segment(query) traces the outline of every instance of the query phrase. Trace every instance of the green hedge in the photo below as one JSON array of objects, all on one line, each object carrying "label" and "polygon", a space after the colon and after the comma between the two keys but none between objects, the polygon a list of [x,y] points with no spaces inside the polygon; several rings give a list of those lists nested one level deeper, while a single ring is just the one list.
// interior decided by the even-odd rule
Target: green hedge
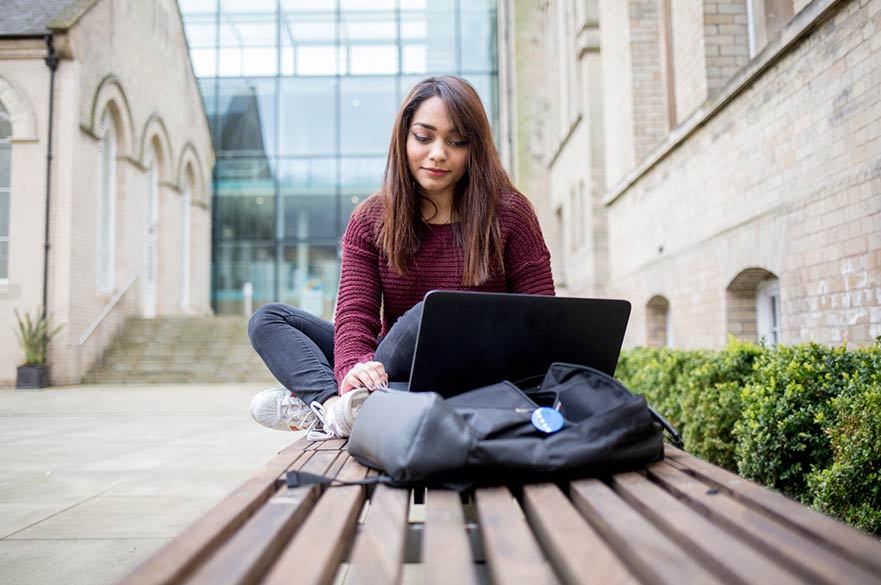
[{"label": "green hedge", "polygon": [[615,376],[635,392],[646,395],[650,403],[678,429],[689,452],[773,488],[868,531],[881,534],[881,341],[866,348],[827,347],[812,343],[796,346],[780,346],[771,348],[733,340],[721,351],[636,348],[623,352]]}]

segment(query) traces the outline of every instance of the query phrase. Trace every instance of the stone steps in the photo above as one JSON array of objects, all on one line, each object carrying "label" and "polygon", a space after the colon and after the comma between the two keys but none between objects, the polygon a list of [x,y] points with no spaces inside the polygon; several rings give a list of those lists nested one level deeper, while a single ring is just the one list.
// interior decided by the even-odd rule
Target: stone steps
[{"label": "stone steps", "polygon": [[205,383],[228,382],[264,382],[269,385],[277,383],[252,348],[247,336],[247,318],[235,316],[192,318],[128,319],[122,334],[117,338],[105,354],[103,362],[97,365],[84,378],[82,383],[93,384]]}]

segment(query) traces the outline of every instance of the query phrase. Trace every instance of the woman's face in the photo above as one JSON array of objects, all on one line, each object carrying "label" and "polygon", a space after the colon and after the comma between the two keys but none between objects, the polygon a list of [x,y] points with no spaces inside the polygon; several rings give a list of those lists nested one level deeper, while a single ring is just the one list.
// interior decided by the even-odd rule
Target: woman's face
[{"label": "woman's face", "polygon": [[433,199],[440,197],[452,197],[455,186],[466,172],[469,148],[464,138],[455,131],[443,101],[438,97],[431,97],[423,102],[415,112],[409,130],[406,146],[406,150],[410,172],[424,192]]}]

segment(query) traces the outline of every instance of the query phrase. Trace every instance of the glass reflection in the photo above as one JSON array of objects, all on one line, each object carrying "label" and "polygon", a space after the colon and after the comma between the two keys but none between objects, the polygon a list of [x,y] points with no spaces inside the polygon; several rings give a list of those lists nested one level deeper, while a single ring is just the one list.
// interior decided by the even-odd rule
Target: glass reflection
[{"label": "glass reflection", "polygon": [[275,151],[276,121],[275,81],[270,79],[222,79],[218,85],[217,108],[220,119],[219,123],[220,133],[215,135],[215,147],[219,153],[246,156],[255,156],[271,154]]},{"label": "glass reflection", "polygon": [[412,2],[403,2],[401,8],[401,41],[403,56],[403,73],[448,73],[457,71],[456,20],[453,0],[438,0],[427,6]]},{"label": "glass reflection", "polygon": [[333,154],[336,150],[337,127],[336,106],[338,82],[334,79],[296,78],[282,79],[279,114],[280,154],[293,154],[310,155]]},{"label": "glass reflection", "polygon": [[249,281],[253,286],[253,304],[254,308],[273,301],[275,296],[275,245],[256,244],[252,242],[244,241],[242,242],[219,243],[215,248],[214,271],[214,281],[215,289],[213,295],[216,311],[221,314],[241,314],[243,310],[243,285]]},{"label": "glass reflection", "polygon": [[180,0],[191,56],[209,118],[217,156],[214,179],[213,230],[214,309],[219,313],[242,311],[241,285],[248,281],[255,286],[255,306],[277,298],[330,318],[335,300],[339,266],[338,244],[353,209],[380,187],[393,120],[402,99],[413,84],[429,75],[454,73],[467,77],[479,92],[497,134],[496,0],[263,0]]},{"label": "glass reflection", "polygon": [[303,240],[316,237],[335,238],[339,232],[337,221],[337,160],[332,158],[282,160],[279,164],[279,182],[283,208],[283,234],[285,238]]},{"label": "glass reflection", "polygon": [[275,237],[275,186],[267,159],[243,159],[237,158],[218,161],[216,167],[216,185],[214,233],[215,240],[231,240],[252,239],[273,241]]},{"label": "glass reflection", "polygon": [[386,163],[386,157],[363,157],[359,158],[343,158],[341,164],[340,187],[341,191],[340,204],[340,223],[343,231],[348,223],[349,217],[356,206],[379,189]]},{"label": "glass reflection", "polygon": [[495,3],[490,0],[471,0],[460,3],[460,41],[461,67],[463,71],[477,71],[484,72],[492,71],[496,62],[495,51],[496,42],[494,25],[496,17],[494,6]]},{"label": "glass reflection", "polygon": [[295,244],[285,245],[283,251],[281,274],[279,278],[281,285],[281,301],[305,310],[312,314],[328,320],[332,319],[335,306],[339,274],[339,265],[337,247],[333,244],[316,245],[315,243],[301,242]]},{"label": "glass reflection", "polygon": [[340,79],[340,154],[381,154],[387,152],[391,130],[397,110],[398,102],[395,77],[375,77],[367,78],[349,77]]}]

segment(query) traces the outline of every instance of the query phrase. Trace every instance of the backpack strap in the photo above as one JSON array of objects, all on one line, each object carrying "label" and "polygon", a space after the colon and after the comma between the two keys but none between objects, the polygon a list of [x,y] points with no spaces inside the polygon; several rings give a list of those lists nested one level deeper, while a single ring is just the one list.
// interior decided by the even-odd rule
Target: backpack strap
[{"label": "backpack strap", "polygon": [[683,441],[676,431],[668,421],[650,406],[647,406],[652,416],[664,429],[669,435],[669,437],[674,446],[680,449],[683,449]]},{"label": "backpack strap", "polygon": [[312,485],[328,485],[332,483],[345,486],[357,485],[362,486],[370,486],[380,484],[393,485],[398,485],[389,476],[381,475],[365,478],[361,480],[347,481],[339,480],[333,477],[298,471],[289,471],[286,475],[285,484],[290,488]]}]

